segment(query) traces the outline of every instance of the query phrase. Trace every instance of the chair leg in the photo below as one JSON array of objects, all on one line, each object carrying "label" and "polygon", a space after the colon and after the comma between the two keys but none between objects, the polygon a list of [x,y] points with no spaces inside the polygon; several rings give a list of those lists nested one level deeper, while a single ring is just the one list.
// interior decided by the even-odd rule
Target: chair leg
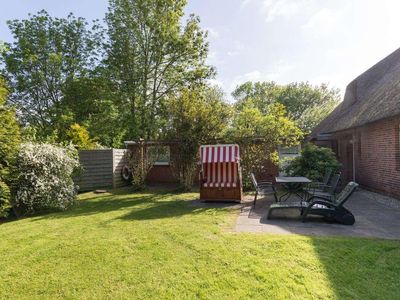
[{"label": "chair leg", "polygon": [[270,219],[271,218],[272,210],[274,209],[269,208],[267,216],[267,219]]},{"label": "chair leg", "polygon": [[256,191],[254,199],[253,206],[254,208],[256,205],[257,198],[258,194],[258,191]]},{"label": "chair leg", "polygon": [[301,215],[302,217],[302,221],[303,223],[306,222],[306,218],[308,214],[309,210],[307,207],[302,213]]},{"label": "chair leg", "polygon": [[278,199],[277,194],[275,189],[273,189],[273,193],[276,204],[278,201]]}]

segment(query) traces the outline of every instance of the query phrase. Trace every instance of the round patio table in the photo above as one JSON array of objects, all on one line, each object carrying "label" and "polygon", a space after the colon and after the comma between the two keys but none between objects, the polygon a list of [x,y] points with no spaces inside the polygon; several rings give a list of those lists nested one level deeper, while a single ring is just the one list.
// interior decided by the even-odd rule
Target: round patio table
[{"label": "round patio table", "polygon": [[[280,202],[285,201],[291,197],[293,195],[297,196],[302,201],[306,201],[307,197],[305,193],[303,195],[303,187],[308,184],[312,182],[311,180],[306,177],[276,177],[276,182],[282,184],[285,188],[287,192],[284,195],[280,196],[279,200]],[[283,200],[281,200],[285,197],[287,197]]]}]

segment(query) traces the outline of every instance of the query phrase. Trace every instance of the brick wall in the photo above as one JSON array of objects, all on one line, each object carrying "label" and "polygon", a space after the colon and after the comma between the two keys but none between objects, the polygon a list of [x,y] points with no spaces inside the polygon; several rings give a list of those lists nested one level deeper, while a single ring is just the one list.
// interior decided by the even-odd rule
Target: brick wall
[{"label": "brick wall", "polygon": [[340,161],[343,164],[342,177],[346,182],[352,180],[352,162],[353,148],[352,141],[354,138],[355,171],[356,177],[356,181],[363,186],[370,189],[400,198],[400,134],[399,130],[400,122],[400,117],[375,122],[361,127],[336,134],[335,138],[338,142],[337,154]]}]

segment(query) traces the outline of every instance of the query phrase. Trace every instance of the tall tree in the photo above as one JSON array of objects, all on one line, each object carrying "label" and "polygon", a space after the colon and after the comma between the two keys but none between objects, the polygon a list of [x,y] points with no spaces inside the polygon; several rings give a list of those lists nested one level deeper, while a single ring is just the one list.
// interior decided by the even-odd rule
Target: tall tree
[{"label": "tall tree", "polygon": [[4,80],[0,76],[0,218],[6,216],[11,205],[11,193],[10,188],[12,181],[11,171],[14,165],[16,156],[20,146],[20,130],[19,125],[17,122],[15,112],[13,108],[6,105],[6,100],[8,93]]},{"label": "tall tree", "polygon": [[153,138],[158,134],[159,126],[162,121],[162,112],[165,108],[164,101],[166,97],[183,88],[202,81],[213,74],[213,69],[205,64],[208,51],[207,33],[200,28],[198,17],[191,15],[182,27],[182,22],[186,0],[110,0],[109,11],[106,18],[108,28],[109,42],[105,64],[108,68],[110,77],[118,89],[120,98],[120,105],[125,113],[126,123],[129,129],[128,134],[131,139],[140,137]]},{"label": "tall tree", "polygon": [[230,106],[223,100],[221,90],[211,87],[196,87],[189,89],[183,89],[177,96],[171,97],[168,101],[168,114],[167,137],[171,140],[178,140],[179,142],[171,153],[172,166],[183,188],[188,190],[192,187],[195,169],[197,165],[199,148],[202,144],[210,142],[210,140],[218,138],[223,138],[228,126],[231,114]]},{"label": "tall tree", "polygon": [[10,102],[16,105],[20,117],[23,123],[39,128],[41,133],[46,134],[57,128],[59,121],[66,110],[63,102],[68,86],[78,78],[86,76],[96,63],[99,57],[98,46],[101,39],[97,34],[99,28],[96,23],[90,31],[86,21],[82,18],[78,18],[71,14],[66,18],[53,18],[45,11],[41,11],[34,15],[30,15],[29,19],[8,21],[8,25],[14,37],[14,43],[5,45],[7,50],[3,52],[2,61],[4,66],[3,73],[8,80],[11,89]]},{"label": "tall tree", "polygon": [[236,107],[239,109],[246,106],[248,102],[252,102],[255,107],[259,109],[262,113],[266,113],[272,103],[279,103],[284,105],[290,117],[294,119],[305,133],[309,133],[314,127],[334,109],[339,102],[340,98],[339,89],[330,88],[325,83],[318,86],[314,86],[306,82],[294,83],[286,85],[279,85],[274,82],[246,82],[236,88],[232,94],[236,102]]}]

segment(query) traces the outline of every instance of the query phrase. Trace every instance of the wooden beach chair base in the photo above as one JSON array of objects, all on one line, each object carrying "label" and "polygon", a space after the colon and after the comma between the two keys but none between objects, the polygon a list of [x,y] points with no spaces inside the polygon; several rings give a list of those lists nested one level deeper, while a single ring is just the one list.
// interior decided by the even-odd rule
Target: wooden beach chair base
[{"label": "wooden beach chair base", "polygon": [[240,187],[232,188],[213,188],[201,187],[200,190],[200,199],[206,201],[212,202],[213,201],[234,202],[239,202],[239,204],[242,200],[242,192]]}]

